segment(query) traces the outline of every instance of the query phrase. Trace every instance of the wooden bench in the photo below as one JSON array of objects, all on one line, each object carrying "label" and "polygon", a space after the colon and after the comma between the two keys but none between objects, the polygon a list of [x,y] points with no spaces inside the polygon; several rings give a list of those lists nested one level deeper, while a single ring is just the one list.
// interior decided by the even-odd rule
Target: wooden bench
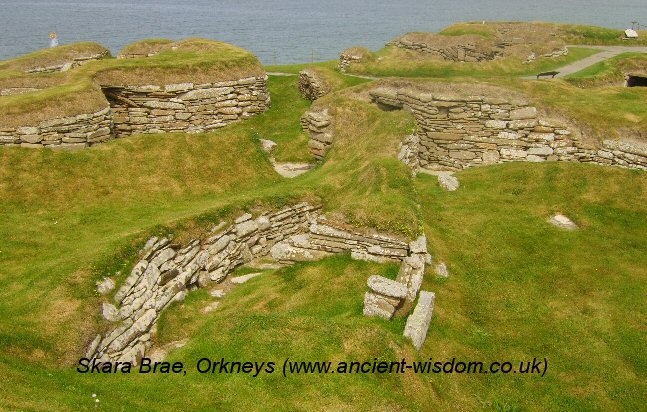
[{"label": "wooden bench", "polygon": [[537,79],[538,79],[541,77],[545,77],[550,76],[553,78],[561,72],[555,71],[549,71],[547,72],[542,72],[536,75]]}]

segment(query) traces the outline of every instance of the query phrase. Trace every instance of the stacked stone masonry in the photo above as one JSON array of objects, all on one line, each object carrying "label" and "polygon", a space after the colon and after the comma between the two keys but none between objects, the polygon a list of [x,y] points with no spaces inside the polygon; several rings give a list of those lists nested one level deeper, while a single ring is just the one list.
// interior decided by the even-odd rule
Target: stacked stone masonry
[{"label": "stacked stone masonry", "polygon": [[309,146],[314,159],[322,161],[333,142],[333,129],[332,118],[327,109],[314,110],[306,112],[301,118],[301,124],[304,131],[310,135]]},{"label": "stacked stone masonry", "polygon": [[358,63],[362,61],[363,57],[359,54],[347,51],[340,54],[338,66],[341,72],[344,73],[348,70],[349,66],[353,63]]},{"label": "stacked stone masonry", "polygon": [[44,66],[32,67],[24,71],[27,73],[43,73],[64,72],[82,65],[92,61],[99,60],[108,57],[110,53],[107,50],[100,53],[84,55],[76,57],[69,61],[64,63],[48,66]]},{"label": "stacked stone masonry", "polygon": [[0,127],[0,145],[18,145],[31,148],[54,147],[85,147],[105,142],[112,139],[139,133],[189,132],[193,133],[210,131],[224,126],[232,122],[249,118],[268,109],[271,102],[267,87],[267,76],[246,78],[232,81],[203,84],[184,83],[180,84],[116,87],[102,87],[110,105],[97,112],[42,121],[34,125],[14,128]]},{"label": "stacked stone masonry", "polygon": [[575,128],[543,115],[533,106],[521,99],[468,95],[461,96],[430,92],[411,88],[378,87],[370,92],[373,101],[381,107],[389,110],[396,109],[410,110],[415,118],[417,126],[416,138],[407,138],[401,149],[401,157],[410,164],[417,163],[411,161],[411,153],[417,153],[419,166],[425,168],[456,170],[471,167],[513,161],[567,161],[592,163],[647,170],[647,147],[645,143],[617,140],[605,140],[599,145],[585,143]]},{"label": "stacked stone masonry", "polygon": [[82,148],[111,140],[114,136],[112,118],[110,108],[106,107],[98,112],[43,121],[34,126],[13,128],[0,128],[0,145],[11,146],[18,146],[32,148],[49,147]]},{"label": "stacked stone masonry", "polygon": [[[375,234],[367,234],[333,224],[318,212],[318,208],[304,203],[286,208],[274,213],[266,213],[254,218],[249,213],[242,216],[231,226],[214,230],[209,238],[202,241],[194,240],[185,245],[177,245],[167,238],[151,238],[140,252],[141,260],[135,265],[130,274],[121,284],[114,297],[114,303],[103,302],[102,313],[111,325],[107,332],[96,337],[87,348],[85,356],[103,361],[128,361],[137,363],[151,345],[151,337],[155,332],[160,313],[173,302],[184,299],[188,291],[217,284],[225,280],[231,271],[242,264],[270,255],[279,262],[313,261],[335,253],[349,252],[353,258],[381,262],[400,262],[412,256],[411,245],[396,238]],[[401,284],[420,284],[417,279],[410,282]],[[102,288],[107,279],[101,283]]]},{"label": "stacked stone masonry", "polygon": [[267,77],[263,76],[223,82],[202,84],[186,83],[160,86],[124,87],[102,87],[113,111],[113,120],[117,137],[138,133],[189,132],[204,132],[222,127],[234,121],[251,117],[256,114],[264,112],[270,106],[270,98],[267,88]]},{"label": "stacked stone masonry", "polygon": [[[413,41],[408,39],[404,36],[387,44],[387,46],[392,46],[417,52],[429,54],[445,60],[459,62],[476,62],[493,60],[502,56],[506,44],[497,44],[491,48],[487,48],[479,47],[475,42],[457,38],[449,38],[444,44],[436,46],[436,45]],[[452,45],[450,40],[455,40]]]},{"label": "stacked stone masonry", "polygon": [[302,96],[306,99],[313,101],[331,92],[331,88],[327,83],[317,72],[313,70],[306,69],[300,72],[299,81],[299,89]]}]

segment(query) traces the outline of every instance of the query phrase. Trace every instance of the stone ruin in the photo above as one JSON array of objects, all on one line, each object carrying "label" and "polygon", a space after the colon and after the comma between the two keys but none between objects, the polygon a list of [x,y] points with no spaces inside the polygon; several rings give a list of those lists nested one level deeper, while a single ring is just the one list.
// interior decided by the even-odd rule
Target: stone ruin
[{"label": "stone ruin", "polygon": [[522,96],[511,91],[491,86],[463,84],[415,86],[411,85],[391,86],[384,83],[369,91],[372,101],[387,110],[410,110],[417,123],[416,139],[408,139],[407,153],[417,153],[417,163],[422,168],[458,170],[470,167],[513,161],[568,161],[600,164],[647,170],[647,145],[640,142],[606,139],[599,144],[585,139],[573,125],[566,121],[552,117],[538,109]]},{"label": "stone ruin", "polygon": [[340,54],[338,66],[341,72],[345,73],[352,63],[358,63],[366,60],[371,53],[368,49],[360,47],[354,47],[346,50]]},{"label": "stone ruin", "polygon": [[0,145],[34,148],[50,147],[73,148],[85,148],[117,138],[139,133],[154,133],[183,132],[194,133],[211,131],[236,121],[246,119],[263,112],[269,108],[271,101],[267,88],[267,76],[251,77],[228,81],[198,84],[190,83],[159,85],[127,86],[101,86],[107,99],[106,106],[98,112],[45,120],[31,126],[9,128],[0,126]]},{"label": "stone ruin", "polygon": [[[549,25],[530,23],[493,23],[484,25],[468,24],[464,30],[467,33],[459,35],[435,33],[408,33],[392,41],[386,45],[421,53],[442,60],[457,62],[478,62],[495,60],[499,58],[514,57],[530,62],[540,58],[550,58],[568,55],[568,50],[565,43],[559,36],[559,31]],[[467,34],[471,32],[476,34]]]},{"label": "stone ruin", "polygon": [[[111,302],[107,300],[102,303],[102,315],[111,324],[106,332],[96,336],[86,348],[85,357],[102,361],[128,361],[136,364],[151,346],[160,314],[173,302],[183,300],[189,291],[214,286],[224,281],[235,268],[256,259],[268,256],[281,263],[312,261],[338,253],[350,253],[352,258],[377,262],[402,262],[398,280],[404,301],[392,306],[404,316],[411,308],[422,282],[425,260],[429,260],[424,237],[410,243],[388,236],[366,233],[328,221],[319,211],[319,207],[303,203],[271,213],[264,213],[254,219],[250,213],[240,216],[231,226],[217,225],[208,239],[191,241],[183,245],[174,243],[168,238],[151,238],[140,252],[140,260],[120,285]],[[112,279],[106,278],[97,284],[97,290],[108,297],[115,283]],[[367,314],[375,313],[386,318],[379,295],[376,300],[381,312],[371,308],[371,303],[364,309]]]},{"label": "stone ruin", "polygon": [[[516,161],[540,162],[549,161],[565,161],[617,166],[627,168],[647,170],[647,143],[626,139],[606,139],[599,143],[585,138],[571,122],[546,114],[518,93],[498,87],[479,84],[422,84],[382,81],[376,84],[368,93],[372,102],[384,110],[406,110],[411,112],[416,122],[416,132],[405,137],[399,147],[398,157],[416,172],[419,168],[453,171],[471,167]],[[311,135],[309,143],[312,155],[318,160],[322,160],[334,142],[334,121],[327,108],[314,106],[300,118],[303,130]]]},{"label": "stone ruin", "polygon": [[321,75],[317,70],[311,69],[303,69],[299,75],[299,90],[302,96],[306,99],[313,101],[331,92],[332,88]]}]

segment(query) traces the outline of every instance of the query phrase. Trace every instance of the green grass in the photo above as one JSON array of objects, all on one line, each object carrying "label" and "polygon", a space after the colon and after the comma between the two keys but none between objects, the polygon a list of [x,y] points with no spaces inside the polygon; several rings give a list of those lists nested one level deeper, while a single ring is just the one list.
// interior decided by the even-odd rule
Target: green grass
[{"label": "green grass", "polygon": [[448,62],[425,58],[419,54],[395,47],[389,46],[376,53],[376,59],[371,62],[350,65],[352,73],[382,77],[431,77],[438,78],[467,77],[479,79],[486,79],[500,77],[518,77],[532,75],[545,71],[554,70],[599,52],[598,50],[582,48],[570,48],[568,56],[548,59],[539,59],[529,64],[524,64],[516,59],[508,59],[478,63],[462,63]]},{"label": "green grass", "polygon": [[[409,169],[395,159],[399,141],[413,130],[414,120],[408,111],[386,112],[349,96],[366,96],[363,80],[338,77],[349,88],[316,100],[314,107],[328,107],[334,116],[335,142],[325,161],[311,172],[289,181],[276,174],[257,140],[264,137],[279,143],[274,154],[279,161],[309,160],[307,140],[300,130],[299,117],[311,104],[298,96],[297,77],[270,76],[271,110],[213,133],[133,136],[78,152],[0,148],[0,348],[0,410],[94,410],[94,393],[105,410],[457,410],[640,410],[647,399],[645,342],[647,261],[644,238],[647,231],[647,173],[581,164],[506,164],[460,171],[461,189],[444,193],[431,175],[412,178]],[[429,269],[422,289],[437,292],[435,315],[425,344],[419,354],[402,335],[404,319],[389,322],[361,316],[366,278],[374,273],[393,278],[398,267],[353,261],[346,255],[270,271],[232,290],[217,310],[205,316],[199,311],[213,300],[205,290],[190,293],[187,299],[164,312],[159,326],[158,345],[188,338],[187,345],[170,353],[169,361],[184,360],[190,369],[186,376],[137,375],[125,376],[87,376],[73,371],[81,348],[101,326],[94,282],[107,274],[121,281],[135,260],[135,252],[151,234],[175,233],[179,242],[205,235],[212,225],[245,211],[273,208],[302,199],[321,203],[330,217],[412,238],[425,230],[433,257],[448,264],[451,278],[440,280]],[[202,356],[256,361],[311,360],[437,360],[518,361],[547,356],[550,367],[545,377],[510,375],[313,375],[283,376],[199,375],[192,365]],[[564,81],[528,82],[502,77],[491,82],[508,83],[557,108],[563,108],[601,125],[633,124],[644,131],[643,92],[616,88],[578,89]],[[581,225],[577,232],[561,232],[545,221],[559,211]],[[324,64],[331,75],[339,76],[328,62]],[[280,70],[298,72],[298,66]],[[627,118],[614,117],[626,110]]]},{"label": "green grass", "polygon": [[647,73],[647,55],[642,53],[624,53],[609,59],[595,64],[569,76],[568,77],[569,82],[580,87],[589,87],[603,85],[623,85],[625,78],[625,74],[634,73]]},{"label": "green grass", "polygon": [[[34,54],[3,62],[0,66],[0,87],[26,87],[31,77],[38,79],[36,83],[45,89],[36,92],[0,97],[0,114],[2,118],[1,127],[32,126],[43,120],[86,113],[107,107],[107,103],[99,85],[159,85],[189,82],[206,83],[230,80],[263,75],[264,71],[256,56],[246,50],[226,43],[204,39],[187,39],[172,43],[175,49],[166,48],[154,56],[129,59],[118,59],[110,58],[90,62],[78,68],[62,73],[25,75],[16,72],[16,67],[23,67],[25,61],[29,62],[47,59],[64,59],[73,52],[78,53],[78,49],[84,50],[88,44],[82,43],[64,48],[39,51]],[[93,42],[88,46],[96,46]]]}]

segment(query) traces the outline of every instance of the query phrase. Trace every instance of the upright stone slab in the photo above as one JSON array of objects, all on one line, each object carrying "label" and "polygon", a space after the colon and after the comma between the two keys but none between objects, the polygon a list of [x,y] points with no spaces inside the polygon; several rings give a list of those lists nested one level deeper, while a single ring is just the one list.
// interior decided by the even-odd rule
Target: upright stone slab
[{"label": "upright stone slab", "polygon": [[410,339],[418,351],[424,343],[431,320],[434,307],[435,293],[421,290],[417,306],[407,320],[404,333],[404,336]]}]

